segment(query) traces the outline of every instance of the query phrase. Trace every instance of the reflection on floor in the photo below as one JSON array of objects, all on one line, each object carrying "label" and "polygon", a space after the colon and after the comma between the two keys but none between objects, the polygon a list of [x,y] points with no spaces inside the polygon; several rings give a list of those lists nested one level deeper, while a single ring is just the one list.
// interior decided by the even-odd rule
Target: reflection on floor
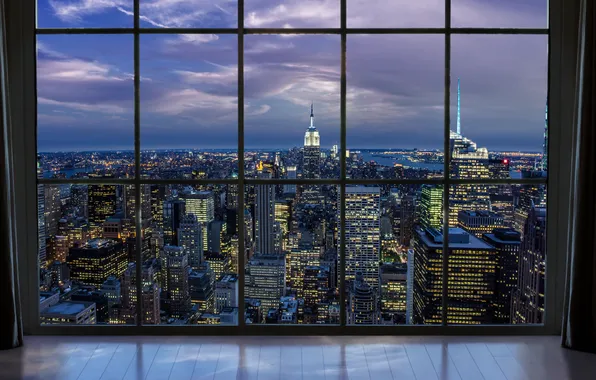
[{"label": "reflection on floor", "polygon": [[311,380],[316,379],[425,380],[429,379],[494,380],[579,380],[596,378],[596,356],[560,348],[559,337],[265,337],[26,337],[26,347],[8,351],[0,351],[0,379],[160,379],[298,379]]}]

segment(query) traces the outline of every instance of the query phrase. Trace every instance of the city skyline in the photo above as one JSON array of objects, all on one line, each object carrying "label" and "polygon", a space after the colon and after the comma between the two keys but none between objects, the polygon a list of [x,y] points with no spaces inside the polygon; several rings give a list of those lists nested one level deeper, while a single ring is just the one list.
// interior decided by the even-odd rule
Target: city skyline
[{"label": "city skyline", "polygon": [[[44,35],[38,37],[38,151],[132,150],[134,146],[133,35]],[[235,35],[198,34],[194,35],[156,35],[140,36],[141,150],[162,149],[224,149],[237,147],[237,41]],[[347,43],[347,149],[401,148],[442,149],[444,120],[444,36],[437,35],[348,35]],[[248,150],[298,146],[308,122],[307,107],[314,101],[322,147],[327,148],[340,143],[340,40],[338,35],[302,35],[298,36],[246,35],[245,40],[245,145]],[[456,78],[462,78],[462,131],[470,138],[491,150],[541,151],[547,83],[547,35],[452,35],[451,126],[455,126]],[[453,26],[496,27],[546,27],[546,1],[506,2],[455,1],[453,5]],[[127,1],[92,2],[39,1],[38,27],[126,27],[132,24]],[[246,27],[338,27],[339,1],[311,1],[285,5],[264,1],[248,1],[246,5]],[[350,0],[348,4],[348,27],[441,27],[442,12],[421,12],[443,2],[434,0],[421,1],[416,4],[389,2],[358,12],[365,2]],[[198,21],[182,16],[186,2],[165,11],[162,3],[149,1],[141,3],[141,27],[235,27],[235,2],[191,2],[202,16]],[[414,21],[399,16],[391,26],[385,16],[380,25],[372,25],[369,20],[382,14],[383,7],[397,7]],[[481,10],[480,6],[494,8],[490,20]],[[222,21],[215,24],[201,24],[205,19]],[[279,12],[284,7],[296,8],[296,12]]]}]

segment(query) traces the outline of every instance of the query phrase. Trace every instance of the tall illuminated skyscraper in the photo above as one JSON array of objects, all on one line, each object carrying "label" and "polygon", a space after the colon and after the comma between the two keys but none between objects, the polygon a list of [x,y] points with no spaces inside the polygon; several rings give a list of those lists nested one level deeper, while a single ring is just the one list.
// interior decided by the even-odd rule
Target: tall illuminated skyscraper
[{"label": "tall illuminated skyscraper", "polygon": [[425,229],[428,228],[434,228],[438,230],[442,230],[443,210],[443,190],[442,186],[424,185],[421,192],[421,198],[418,209],[420,217],[419,218],[421,226]]},{"label": "tall illuminated skyscraper", "polygon": [[320,161],[321,157],[320,148],[320,137],[318,132],[314,125],[314,113],[313,106],[311,103],[310,125],[305,134],[303,156],[303,178],[308,179],[315,179],[320,178]]},{"label": "tall illuminated skyscraper", "polygon": [[88,187],[88,199],[89,227],[92,239],[93,238],[101,237],[101,235],[103,224],[107,218],[115,214],[117,206],[116,185],[90,184]]},{"label": "tall illuminated skyscraper", "polygon": [[266,315],[269,309],[278,309],[280,302],[280,298],[285,295],[285,286],[286,282],[285,275],[285,260],[277,255],[260,255],[249,260],[246,272],[245,293],[245,297],[259,300],[260,304],[259,309],[262,315]]},{"label": "tall illuminated skyscraper", "polygon": [[191,306],[191,302],[189,284],[189,276],[190,270],[188,262],[188,256],[183,247],[175,246],[164,246],[164,254],[166,257],[166,280],[167,284],[166,301],[169,307],[170,313],[173,318],[180,318],[185,316],[190,310]]},{"label": "tall illuminated skyscraper", "polygon": [[378,290],[379,283],[380,237],[380,187],[352,186],[347,186],[345,190],[345,249],[346,267],[345,272],[347,281],[354,281],[357,272],[361,272],[364,281],[373,288]]},{"label": "tall illuminated skyscraper", "polygon": [[[493,318],[492,303],[496,286],[495,278],[497,262],[495,248],[460,228],[449,228],[449,242],[448,265],[450,275],[448,281],[448,323],[455,324],[483,324],[492,323]],[[442,291],[443,277],[442,273],[443,251],[443,234],[435,229],[416,229],[414,236],[414,266],[413,323],[438,324],[442,323]]]},{"label": "tall illuminated skyscraper", "polygon": [[191,191],[183,194],[184,200],[186,204],[186,213],[190,213],[195,215],[199,223],[201,223],[203,227],[203,250],[208,250],[208,229],[207,227],[210,222],[214,220],[215,205],[214,194],[210,191],[201,191],[197,192]]},{"label": "tall illuminated skyscraper", "polygon": [[189,259],[189,264],[193,270],[198,269],[203,260],[202,228],[201,224],[197,220],[194,214],[187,214],[182,217],[178,230],[178,244],[184,248],[188,255]]},{"label": "tall illuminated skyscraper", "polygon": [[521,240],[520,233],[512,229],[506,228],[497,228],[491,232],[483,235],[483,240],[487,242],[496,249],[497,255],[496,290],[493,300],[494,310],[494,323],[501,324],[511,323],[512,296],[517,287],[518,281],[518,272]]},{"label": "tall illuminated skyscraper", "polygon": [[185,202],[180,200],[168,200],[163,203],[163,223],[164,245],[178,245],[178,231],[181,221],[185,214]]},{"label": "tall illuminated skyscraper", "polygon": [[416,217],[416,197],[413,195],[404,195],[401,200],[399,218],[400,216],[400,244],[404,246],[409,246],[412,236],[414,226],[414,222]]}]

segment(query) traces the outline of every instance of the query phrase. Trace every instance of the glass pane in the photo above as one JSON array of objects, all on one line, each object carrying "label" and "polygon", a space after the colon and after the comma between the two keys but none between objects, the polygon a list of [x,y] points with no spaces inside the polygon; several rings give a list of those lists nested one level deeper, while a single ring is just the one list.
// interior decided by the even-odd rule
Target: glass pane
[{"label": "glass pane", "polygon": [[245,39],[245,125],[246,165],[245,172],[247,177],[256,177],[262,167],[274,168],[269,173],[272,178],[335,178],[339,176],[338,147],[340,140],[340,36],[331,35],[325,36],[319,35],[286,37],[265,35],[247,35]]},{"label": "glass pane", "polygon": [[245,26],[251,28],[336,28],[340,26],[340,0],[317,0],[295,1],[248,0],[247,0],[245,2],[246,11],[245,18]]},{"label": "glass pane", "polygon": [[452,27],[506,28],[546,28],[548,25],[548,0],[452,0]]},{"label": "glass pane", "polygon": [[[544,304],[546,238],[546,187],[542,185],[481,185],[487,197],[471,196],[464,201],[450,195],[450,219],[455,218],[449,237],[449,295],[448,324],[543,324]],[[451,194],[478,194],[478,190],[467,184],[451,187]]]},{"label": "glass pane", "polygon": [[245,313],[248,323],[295,324],[339,324],[339,300],[337,262],[338,252],[338,232],[339,212],[338,206],[339,188],[332,185],[312,186],[272,185],[252,185],[245,188],[246,209],[245,213],[246,260],[245,275]]},{"label": "glass pane", "polygon": [[547,100],[547,74],[548,70],[547,51],[548,36],[500,35],[485,36],[453,35],[452,40],[452,60],[451,149],[452,160],[451,171],[452,178],[469,179],[496,179],[546,176],[548,149],[548,124],[545,115]]},{"label": "glass pane", "polygon": [[346,248],[346,312],[348,324],[384,325],[427,324],[441,323],[441,261],[437,258],[442,247],[425,248],[425,238],[420,231],[421,226],[439,226],[442,218],[442,187],[427,185],[347,185],[346,190]]},{"label": "glass pane", "polygon": [[349,35],[347,42],[347,177],[370,179],[379,178],[388,179],[392,178],[409,179],[443,178],[444,86],[444,37],[423,35]]},{"label": "glass pane", "polygon": [[[133,185],[92,184],[86,185],[63,184],[59,185],[38,185],[37,195],[38,215],[40,323],[45,324],[134,324],[137,312],[136,303],[135,261],[136,255],[136,229],[134,219],[134,207],[135,191]],[[42,174],[38,168],[38,177]]]},{"label": "glass pane", "polygon": [[445,23],[445,0],[419,0],[415,1],[407,0],[378,0],[373,2],[366,0],[347,0],[347,25],[351,28],[397,28],[430,27],[437,28],[444,27]]},{"label": "glass pane", "polygon": [[143,35],[140,40],[141,110],[141,142],[143,175],[150,178],[167,179],[182,179],[228,178],[237,176],[238,169],[237,150],[237,113],[237,36],[206,34],[184,35]]},{"label": "glass pane", "polygon": [[234,185],[197,185],[193,187],[186,185],[144,185],[147,202],[142,213],[142,223],[146,228],[150,237],[143,255],[143,290],[153,294],[154,288],[158,290],[159,303],[154,313],[152,304],[143,309],[145,316],[156,313],[160,318],[143,319],[143,324],[184,325],[210,325],[219,324],[238,325],[238,234],[237,229],[238,187]]},{"label": "glass pane", "polygon": [[49,35],[38,37],[37,46],[37,141],[44,178],[81,178],[90,177],[121,178],[134,176],[134,129],[133,36],[115,35]]},{"label": "glass pane", "polygon": [[133,0],[96,1],[90,0],[37,0],[37,24],[39,28],[132,28],[134,23],[133,18]]},{"label": "glass pane", "polygon": [[217,1],[203,0],[186,0],[182,1],[178,0],[171,1],[155,0],[140,0],[140,26],[143,28],[233,28],[237,27],[237,19],[238,9],[237,0],[221,0]]}]

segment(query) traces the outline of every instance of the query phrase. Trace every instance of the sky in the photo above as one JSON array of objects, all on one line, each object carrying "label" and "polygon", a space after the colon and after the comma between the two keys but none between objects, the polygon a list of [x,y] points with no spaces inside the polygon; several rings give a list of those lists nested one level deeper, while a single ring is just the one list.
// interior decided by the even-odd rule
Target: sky
[{"label": "sky", "polygon": [[[193,148],[206,150],[237,147],[238,82],[237,71],[237,37],[232,34],[153,34],[140,36],[140,63],[141,149]],[[133,37],[129,35],[93,35],[39,35],[37,43],[38,151],[134,149]],[[443,148],[445,38],[440,35],[347,35],[347,148]],[[310,105],[314,102],[315,124],[320,131],[323,148],[340,143],[340,38],[336,35],[245,35],[245,81],[245,144],[247,148],[287,148],[301,145],[309,122]],[[489,149],[538,151],[542,149],[547,88],[547,35],[453,35],[451,55],[451,125],[455,128],[457,78],[461,79],[461,117],[463,134]],[[237,27],[236,0],[140,0],[141,27],[163,28],[180,27]],[[38,0],[38,28],[133,27],[132,0]],[[444,6],[442,0],[348,0],[348,27],[444,27]],[[547,0],[452,0],[452,25],[459,27],[502,27],[543,28],[547,26]],[[339,0],[245,0],[245,27],[299,27],[339,27]]]}]

